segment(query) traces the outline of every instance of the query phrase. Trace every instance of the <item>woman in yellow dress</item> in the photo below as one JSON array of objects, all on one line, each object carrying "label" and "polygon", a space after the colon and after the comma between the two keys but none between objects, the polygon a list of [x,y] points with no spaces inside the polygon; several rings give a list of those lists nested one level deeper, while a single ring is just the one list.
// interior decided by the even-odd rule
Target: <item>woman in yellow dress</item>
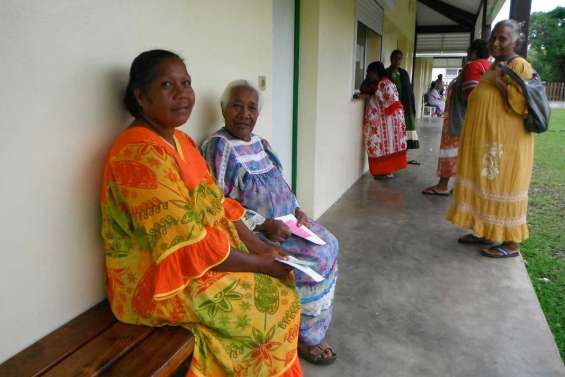
[{"label": "woman in yellow dress", "polygon": [[[287,267],[274,259],[282,255],[271,247],[258,247],[253,235],[240,220],[245,211],[238,202],[224,197],[191,138],[176,128],[188,121],[195,99],[190,76],[182,59],[171,51],[151,50],[140,54],[132,64],[124,103],[135,119],[117,138],[105,164],[101,199],[102,213],[102,233],[106,258],[107,292],[112,311],[121,322],[151,326],[172,325],[186,327],[195,335],[195,346],[188,377],[301,377],[302,373],[297,355],[300,314],[300,303]],[[250,253],[242,240],[255,252]]]},{"label": "woman in yellow dress", "polygon": [[531,79],[533,74],[532,66],[523,58],[516,54],[515,49],[521,39],[520,24],[513,20],[505,20],[496,24],[489,41],[489,46],[495,61],[490,70],[483,75],[477,87],[470,95],[461,140],[454,190],[454,200],[446,218],[455,225],[469,229],[473,232],[460,238],[459,242],[463,243],[488,245],[480,251],[482,255],[495,258],[514,257],[519,255],[519,243],[527,239],[529,234],[526,219],[529,187],[533,163],[533,135],[525,129],[524,118],[527,113],[526,101],[519,88],[511,79],[503,74],[500,65],[506,65],[524,79]]}]

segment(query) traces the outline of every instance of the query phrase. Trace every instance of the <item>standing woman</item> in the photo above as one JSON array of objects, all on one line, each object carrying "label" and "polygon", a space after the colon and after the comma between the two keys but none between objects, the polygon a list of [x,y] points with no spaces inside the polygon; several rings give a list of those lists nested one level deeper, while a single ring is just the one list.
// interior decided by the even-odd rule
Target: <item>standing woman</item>
[{"label": "standing woman", "polygon": [[[401,68],[403,57],[403,52],[397,49],[392,52],[390,56],[391,64],[389,68],[387,68],[387,75],[392,82],[394,82],[399,93],[400,100],[404,109],[404,113],[406,122],[407,144],[408,149],[419,149],[419,142],[415,124],[415,103],[412,85],[407,71]],[[407,163],[419,165],[418,161],[412,160]]]},{"label": "standing woman", "polygon": [[531,79],[533,74],[532,66],[523,58],[517,55],[515,51],[518,44],[521,40],[521,28],[519,23],[513,20],[504,20],[496,24],[489,40],[489,46],[495,59],[494,67],[485,73],[469,99],[462,135],[454,191],[454,201],[447,215],[448,220],[458,226],[469,229],[472,233],[460,238],[459,242],[489,245],[481,250],[482,255],[495,258],[515,257],[519,255],[519,243],[528,238],[528,228],[526,219],[528,200],[528,194],[533,162],[533,135],[525,129],[524,118],[527,113],[527,103],[518,86],[508,77],[503,74],[500,65],[506,65],[524,79]]},{"label": "standing woman", "polygon": [[[454,128],[449,126],[457,117],[449,118],[450,106],[454,89],[462,92],[464,99],[467,99],[473,90],[478,84],[481,77],[490,67],[491,63],[488,59],[490,55],[487,42],[480,39],[476,39],[471,44],[468,50],[468,55],[469,62],[464,66],[463,71],[458,78],[452,81],[448,87],[447,92],[446,108],[444,115],[439,155],[436,174],[440,178],[437,184],[427,188],[422,191],[423,194],[428,195],[449,196],[449,180],[456,175],[456,166],[459,142],[460,136],[452,134]],[[458,123],[455,127],[461,129],[463,125]],[[459,93],[456,93],[455,100],[460,98]]]},{"label": "standing woman", "polygon": [[370,64],[367,69],[367,81],[372,84],[366,85],[376,88],[368,100],[365,110],[363,125],[370,171],[374,178],[393,178],[393,172],[406,167],[406,126],[403,108],[395,84],[389,80],[384,66],[379,60]]},{"label": "standing woman", "polygon": [[195,335],[195,346],[188,377],[269,376],[302,377],[297,351],[300,310],[299,300],[287,267],[273,259],[282,256],[274,250],[251,255],[239,238],[238,231],[247,229],[241,220],[245,210],[235,201],[224,197],[190,137],[176,128],[188,121],[196,98],[185,64],[177,54],[163,50],[151,50],[141,54],[133,61],[124,102],[128,110],[135,118],[128,128],[119,135],[112,148],[105,164],[101,199],[102,215],[102,233],[106,258],[107,292],[112,311],[119,320],[126,323],[156,326],[168,325],[185,327]]}]

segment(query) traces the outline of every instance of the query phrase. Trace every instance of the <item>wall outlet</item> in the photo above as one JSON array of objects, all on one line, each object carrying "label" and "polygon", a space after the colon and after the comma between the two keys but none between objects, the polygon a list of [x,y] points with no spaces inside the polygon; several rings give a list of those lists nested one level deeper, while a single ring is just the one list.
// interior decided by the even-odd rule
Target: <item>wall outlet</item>
[{"label": "wall outlet", "polygon": [[259,75],[258,78],[258,86],[261,91],[267,90],[266,89],[266,76],[262,75]]}]

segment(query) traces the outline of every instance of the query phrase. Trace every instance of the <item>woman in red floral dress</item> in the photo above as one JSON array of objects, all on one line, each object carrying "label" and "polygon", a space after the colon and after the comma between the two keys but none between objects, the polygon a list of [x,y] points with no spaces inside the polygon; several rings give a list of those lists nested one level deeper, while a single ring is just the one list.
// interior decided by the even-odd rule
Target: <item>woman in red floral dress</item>
[{"label": "woman in red floral dress", "polygon": [[361,87],[362,94],[370,95],[365,108],[363,125],[370,171],[373,176],[378,179],[385,179],[393,177],[392,173],[407,166],[406,153],[407,146],[406,139],[406,124],[403,109],[396,86],[387,76],[384,66],[381,62],[377,61],[370,64],[367,69],[367,76]]}]

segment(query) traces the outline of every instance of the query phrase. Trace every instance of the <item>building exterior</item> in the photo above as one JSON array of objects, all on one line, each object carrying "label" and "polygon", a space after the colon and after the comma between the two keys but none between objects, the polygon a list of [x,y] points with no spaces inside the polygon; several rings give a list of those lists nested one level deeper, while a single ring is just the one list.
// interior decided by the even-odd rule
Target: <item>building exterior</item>
[{"label": "building exterior", "polygon": [[390,53],[398,48],[404,51],[405,67],[414,77],[416,94],[431,78],[431,58],[414,59],[418,0],[171,0],[161,4],[150,0],[98,1],[75,0],[35,1],[3,0],[0,4],[0,70],[4,77],[0,94],[3,140],[0,154],[4,172],[0,185],[4,216],[0,219],[5,259],[0,268],[0,331],[10,341],[0,343],[1,362],[105,298],[103,255],[99,229],[99,191],[103,161],[114,138],[130,121],[121,103],[130,63],[139,52],[155,48],[170,49],[184,56],[197,95],[194,111],[184,130],[199,142],[222,125],[219,97],[228,81],[245,77],[261,85],[265,102],[255,132],[272,141],[287,170],[286,177],[296,190],[301,205],[313,218],[323,214],[367,169],[361,129],[363,102],[352,99],[356,80],[370,61],[380,59],[388,67]]}]

